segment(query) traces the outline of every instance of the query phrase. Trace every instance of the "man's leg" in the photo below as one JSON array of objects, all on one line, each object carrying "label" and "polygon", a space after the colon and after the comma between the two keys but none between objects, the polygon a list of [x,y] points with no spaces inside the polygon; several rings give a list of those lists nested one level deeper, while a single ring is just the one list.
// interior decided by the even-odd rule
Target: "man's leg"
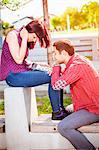
[{"label": "man's leg", "polygon": [[81,132],[77,130],[79,127],[93,123],[99,121],[99,115],[97,115],[93,113],[86,111],[88,110],[83,109],[81,110],[80,110],[76,112],[73,113],[65,118],[59,123],[58,128],[59,133],[70,141],[74,147],[78,150],[95,150],[95,148],[88,140]]}]

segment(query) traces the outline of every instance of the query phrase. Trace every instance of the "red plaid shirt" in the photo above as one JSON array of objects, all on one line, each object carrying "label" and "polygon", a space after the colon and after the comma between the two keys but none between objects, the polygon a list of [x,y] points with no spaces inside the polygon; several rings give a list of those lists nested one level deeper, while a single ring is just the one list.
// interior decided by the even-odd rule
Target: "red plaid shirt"
[{"label": "red plaid shirt", "polygon": [[[57,90],[62,89],[63,89],[68,85],[70,85],[70,88],[75,112],[76,111],[83,108],[89,110],[89,111],[94,113],[99,114],[99,75],[98,73],[93,66],[90,61],[81,56],[77,54],[76,54],[74,55],[73,55],[66,66],[66,68],[64,72],[62,74],[61,71],[61,67],[59,66],[55,66],[53,67],[52,78],[52,85],[53,89]],[[61,73],[61,75],[59,74]]]}]

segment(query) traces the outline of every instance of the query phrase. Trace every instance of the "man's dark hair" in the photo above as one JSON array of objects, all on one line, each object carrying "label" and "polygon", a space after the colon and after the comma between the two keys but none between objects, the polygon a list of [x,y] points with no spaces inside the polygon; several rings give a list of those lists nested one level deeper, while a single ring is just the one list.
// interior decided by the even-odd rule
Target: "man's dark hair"
[{"label": "man's dark hair", "polygon": [[57,48],[56,49],[60,52],[63,50],[65,50],[71,57],[74,53],[74,47],[71,43],[70,41],[66,40],[61,40],[54,42],[53,46]]}]

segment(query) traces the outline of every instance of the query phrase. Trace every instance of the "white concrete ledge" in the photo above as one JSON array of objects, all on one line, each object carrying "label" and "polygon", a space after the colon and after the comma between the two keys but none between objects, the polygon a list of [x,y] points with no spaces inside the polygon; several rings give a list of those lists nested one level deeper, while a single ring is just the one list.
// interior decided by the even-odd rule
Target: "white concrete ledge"
[{"label": "white concrete ledge", "polygon": [[0,149],[6,149],[7,147],[6,142],[6,138],[5,133],[0,133]]},{"label": "white concrete ledge", "polygon": [[[59,150],[57,149],[61,150],[63,149],[64,150],[69,150],[74,149],[74,148],[69,141],[64,138],[58,133],[32,133],[30,131],[29,135],[28,142],[29,147],[25,150],[41,150],[39,149],[46,150],[48,149],[53,150],[57,150],[55,149]],[[91,141],[92,144],[96,146],[96,148],[99,148],[99,134],[92,134],[89,133],[85,134],[87,138]],[[0,134],[0,149],[6,149],[7,145],[6,144],[5,134]],[[15,149],[19,150],[19,147],[16,145]],[[25,144],[24,142],[23,144]]]}]

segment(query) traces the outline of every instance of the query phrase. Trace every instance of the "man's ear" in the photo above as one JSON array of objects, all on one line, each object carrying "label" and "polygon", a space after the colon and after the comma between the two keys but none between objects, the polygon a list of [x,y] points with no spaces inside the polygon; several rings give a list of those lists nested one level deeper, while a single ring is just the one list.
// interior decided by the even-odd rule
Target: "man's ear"
[{"label": "man's ear", "polygon": [[64,55],[66,55],[68,53],[64,50],[62,50],[61,54]]}]

